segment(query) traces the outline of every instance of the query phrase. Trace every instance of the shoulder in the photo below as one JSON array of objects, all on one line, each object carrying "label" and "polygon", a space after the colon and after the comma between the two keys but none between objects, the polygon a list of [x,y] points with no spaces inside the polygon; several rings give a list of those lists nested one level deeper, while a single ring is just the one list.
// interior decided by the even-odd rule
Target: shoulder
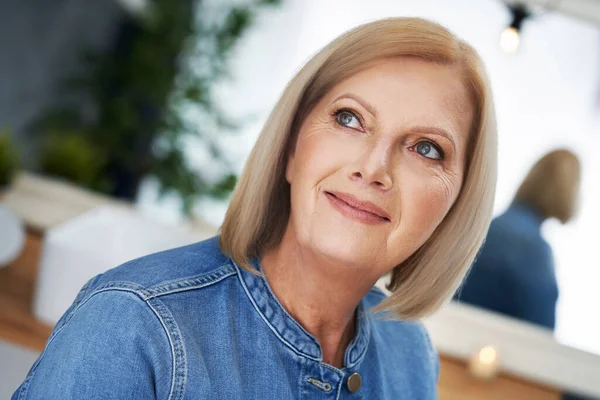
[{"label": "shoulder", "polygon": [[491,224],[481,253],[492,253],[497,257],[518,261],[520,259],[524,257],[546,257],[551,255],[551,249],[549,245],[542,236],[538,228],[532,228],[529,224],[525,224],[521,221],[509,215],[502,215],[493,220]]},{"label": "shoulder", "polygon": [[[377,365],[381,373],[386,376],[385,381],[388,382],[389,398],[396,398],[396,394],[401,393],[409,398],[430,399],[436,398],[436,390],[439,374],[439,357],[429,337],[427,330],[421,322],[392,319],[381,314],[370,313],[370,348],[369,352],[372,365]],[[365,305],[372,307],[381,303],[387,296],[377,288],[373,288],[365,298]]]},{"label": "shoulder", "polygon": [[[173,354],[172,342],[169,331],[162,328],[153,309],[132,292],[121,290],[99,290],[84,296],[80,295],[54,328],[44,350],[15,394],[14,398],[41,399],[51,398],[72,399],[85,399],[117,398],[124,393],[136,393],[141,398],[165,398],[182,390],[180,379],[173,379],[174,372],[179,369]],[[153,377],[167,384],[154,385]]]},{"label": "shoulder", "polygon": [[132,299],[143,304],[161,319],[169,317],[169,311],[163,307],[158,307],[163,296],[172,294],[178,299],[177,295],[192,290],[196,293],[203,293],[196,290],[205,287],[210,286],[238,273],[237,268],[229,258],[222,253],[219,244],[219,237],[214,237],[198,243],[153,254],[130,261],[93,278],[85,284],[76,297],[73,303],[56,325],[58,327],[68,322],[73,314],[81,309],[83,305],[89,302],[96,303],[100,301],[107,303],[113,302],[117,305],[124,301],[130,303]]},{"label": "shoulder", "polygon": [[523,256],[533,263],[537,263],[541,265],[547,266],[552,263],[552,250],[549,244],[540,236],[539,236],[531,240],[526,248],[522,249]]},{"label": "shoulder", "polygon": [[[429,375],[436,381],[439,368],[439,361],[438,354],[431,341],[427,330],[421,321],[411,321],[392,319],[381,314],[371,314],[371,336],[377,342],[386,347],[386,353],[391,359],[398,360],[411,366],[417,374],[421,374],[422,377]],[[378,288],[374,287],[365,298],[365,306],[369,309],[381,303],[387,296],[383,291]]]},{"label": "shoulder", "polygon": [[[50,392],[53,398],[118,398],[118,393],[133,392],[140,393],[140,398],[149,398],[160,392],[161,397],[174,396],[182,393],[185,384],[186,362],[182,336],[171,310],[161,300],[163,295],[173,294],[177,300],[183,292],[216,284],[237,273],[237,267],[220,251],[219,238],[215,237],[192,245],[154,254],[128,262],[91,279],[80,291],[72,304],[55,326],[44,351],[19,389],[20,394],[29,398],[44,398]],[[154,388],[153,377],[165,383]],[[195,290],[195,294],[200,295],[204,292]],[[88,395],[91,389],[93,396]]]},{"label": "shoulder", "polygon": [[92,280],[87,291],[96,291],[106,289],[119,289],[135,291],[143,297],[153,297],[163,294],[210,285],[237,273],[237,269],[229,258],[222,253],[219,244],[219,236],[198,243],[153,254],[133,260],[108,271]]}]

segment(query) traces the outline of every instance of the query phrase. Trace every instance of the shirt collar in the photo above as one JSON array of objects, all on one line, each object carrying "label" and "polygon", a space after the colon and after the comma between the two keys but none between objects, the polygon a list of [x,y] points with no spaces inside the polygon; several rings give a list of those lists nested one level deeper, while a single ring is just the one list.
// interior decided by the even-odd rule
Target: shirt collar
[{"label": "shirt collar", "polygon": [[[316,338],[308,332],[285,310],[272,291],[262,271],[259,260],[253,258],[252,263],[258,273],[253,273],[242,268],[233,262],[238,271],[238,275],[243,286],[252,303],[264,321],[280,340],[295,352],[313,360],[323,362],[322,350]],[[358,305],[356,314],[357,322],[357,330],[355,336],[345,351],[344,368],[352,368],[362,361],[369,343],[370,335],[370,323],[368,311],[364,308],[364,299]]]}]

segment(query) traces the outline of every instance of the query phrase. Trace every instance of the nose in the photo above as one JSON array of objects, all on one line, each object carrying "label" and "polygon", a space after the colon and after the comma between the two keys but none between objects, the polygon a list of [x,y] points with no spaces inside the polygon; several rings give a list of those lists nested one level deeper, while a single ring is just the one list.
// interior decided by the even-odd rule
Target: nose
[{"label": "nose", "polygon": [[384,141],[380,141],[366,149],[351,167],[350,174],[350,178],[355,181],[362,181],[364,184],[382,191],[387,191],[393,187],[393,180],[391,170],[392,146]]}]

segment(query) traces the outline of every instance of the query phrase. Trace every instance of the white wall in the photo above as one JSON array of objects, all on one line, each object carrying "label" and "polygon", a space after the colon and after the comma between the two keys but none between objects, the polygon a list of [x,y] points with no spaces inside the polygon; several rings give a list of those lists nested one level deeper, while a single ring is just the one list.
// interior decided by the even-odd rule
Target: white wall
[{"label": "white wall", "polygon": [[[600,304],[600,265],[596,249],[600,219],[600,184],[595,177],[600,169],[600,111],[598,97],[600,86],[600,36],[598,28],[560,15],[548,13],[524,24],[521,51],[511,56],[504,54],[498,47],[499,32],[509,23],[509,16],[501,1],[487,0],[425,0],[415,1],[379,0],[343,2],[335,0],[285,0],[283,7],[263,14],[253,30],[242,40],[233,63],[233,81],[223,86],[220,92],[222,102],[226,109],[238,115],[249,115],[247,128],[226,144],[233,159],[239,160],[240,168],[257,136],[261,126],[284,86],[301,64],[322,46],[344,31],[366,21],[389,16],[420,16],[440,22],[474,45],[486,62],[495,94],[499,126],[499,181],[495,212],[499,213],[508,205],[516,188],[533,162],[545,152],[558,146],[568,146],[582,157],[584,172],[581,212],[577,220],[564,228],[550,221],[544,228],[544,233],[554,249],[561,293],[558,315],[557,337],[564,343],[600,353],[600,324],[597,308]],[[219,224],[226,206],[205,203],[201,207],[210,221]]]}]

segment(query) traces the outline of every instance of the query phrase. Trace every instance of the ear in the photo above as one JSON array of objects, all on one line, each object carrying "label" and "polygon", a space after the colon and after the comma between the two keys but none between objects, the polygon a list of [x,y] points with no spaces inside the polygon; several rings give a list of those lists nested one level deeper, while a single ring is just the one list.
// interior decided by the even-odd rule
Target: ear
[{"label": "ear", "polygon": [[286,170],[286,179],[289,184],[291,184],[293,179],[295,164],[295,155],[292,151],[289,156],[287,161]]}]

